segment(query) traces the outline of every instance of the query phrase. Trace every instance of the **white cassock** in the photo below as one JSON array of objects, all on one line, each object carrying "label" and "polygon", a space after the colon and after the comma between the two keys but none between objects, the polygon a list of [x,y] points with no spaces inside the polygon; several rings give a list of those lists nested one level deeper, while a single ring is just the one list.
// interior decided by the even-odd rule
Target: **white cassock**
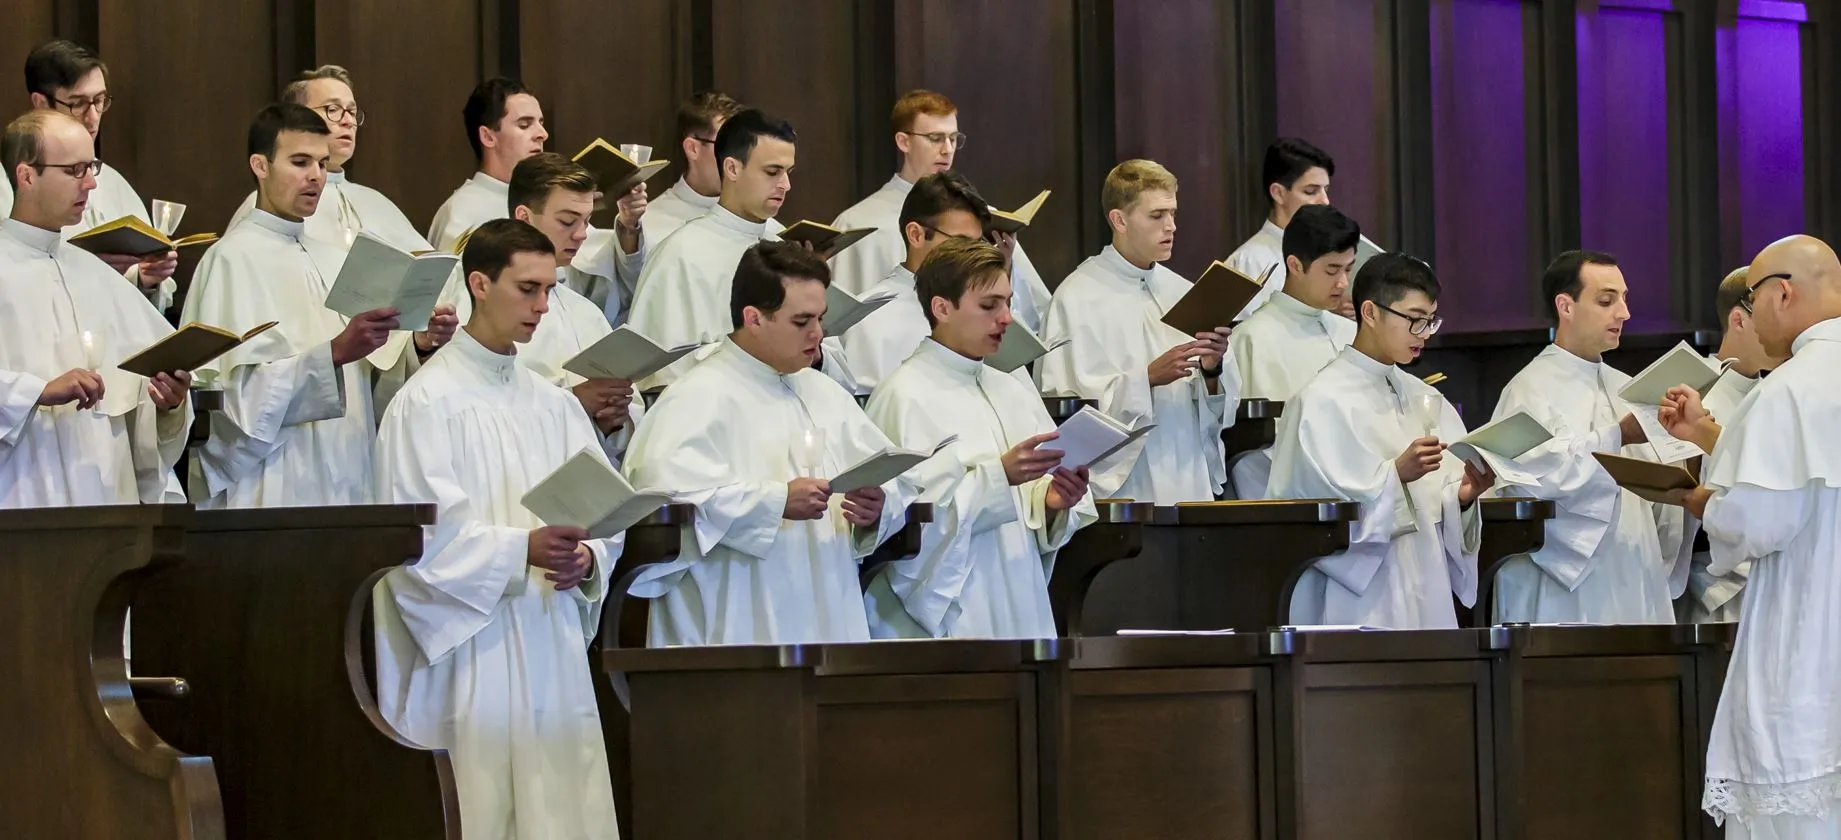
[{"label": "white cassock", "polygon": [[[1448,454],[1437,470],[1409,483],[1401,482],[1395,461],[1424,431],[1406,408],[1412,396],[1438,393],[1414,376],[1348,348],[1288,402],[1278,430],[1270,486],[1274,499],[1338,498],[1361,503],[1361,517],[1352,525],[1349,550],[1319,560],[1302,574],[1293,593],[1290,621],[1295,624],[1354,624],[1396,629],[1455,628],[1454,592],[1467,606],[1475,601],[1481,526],[1478,504],[1461,511],[1458,496],[1463,475],[1462,460]],[[1466,434],[1463,422],[1446,402],[1438,426],[1439,439],[1454,442]]]},{"label": "white cassock", "polygon": [[1047,590],[1056,555],[1078,529],[1098,519],[1090,496],[1068,511],[1050,512],[1046,507],[1050,476],[1017,487],[1009,484],[1001,459],[1017,442],[1055,428],[1038,395],[1020,381],[928,339],[874,394],[867,407],[868,417],[901,448],[926,450],[953,433],[959,440],[912,473],[923,501],[934,504],[934,520],[924,528],[920,554],[890,564],[864,594],[872,635],[877,638],[1053,638],[1056,630]]},{"label": "white cassock", "polygon": [[[456,189],[437,211],[425,239],[437,249],[451,251],[462,236],[488,221],[510,217],[509,185],[482,172],[477,172]],[[590,227],[588,238],[572,262],[587,275],[628,284],[635,283],[646,257],[646,239],[642,232],[640,247],[632,254],[626,254],[611,231],[603,231]],[[646,219],[652,216],[649,208]]]},{"label": "white cassock", "polygon": [[[1284,230],[1268,218],[1254,234],[1231,253],[1225,262],[1232,268],[1256,280],[1269,269],[1278,266],[1259,292],[1243,309],[1236,320],[1246,320],[1282,290],[1287,279],[1282,248]],[[1372,248],[1379,250],[1365,235],[1359,239]]]},{"label": "white cassock", "polygon": [[[1229,341],[1232,357],[1241,377],[1241,398],[1287,401],[1354,341],[1356,323],[1333,312],[1316,309],[1289,295],[1277,294],[1234,329]],[[1270,448],[1242,454],[1230,465],[1235,496],[1242,499],[1264,499],[1272,461]]]},{"label": "white cassock", "polygon": [[465,836],[514,840],[618,837],[611,786],[587,647],[596,632],[609,576],[622,548],[622,538],[586,541],[596,563],[588,581],[560,593],[527,558],[530,531],[544,525],[519,503],[525,493],[598,437],[574,398],[508,357],[486,349],[463,330],[406,384],[386,412],[376,445],[377,497],[383,503],[436,505],[437,523],[426,528],[426,547],[419,561],[393,569],[374,590],[379,708],[395,728],[420,745],[450,751]]},{"label": "white cassock", "polygon": [[[325,185],[316,212],[305,219],[305,231],[308,236],[340,244],[348,250],[359,233],[365,233],[405,252],[430,250],[431,245],[392,201],[378,190],[353,182],[342,172],[327,172]],[[226,230],[232,229],[256,208],[256,194],[251,192],[233,216]]]},{"label": "white cassock", "polygon": [[1096,399],[1100,411],[1135,428],[1154,422],[1157,427],[1092,473],[1091,484],[1097,498],[1128,498],[1162,505],[1213,500],[1227,481],[1221,432],[1232,424],[1239,397],[1238,370],[1231,358],[1224,361],[1218,394],[1210,395],[1199,369],[1170,384],[1152,387],[1146,370],[1151,361],[1177,345],[1193,339],[1159,320],[1191,288],[1191,283],[1160,264],[1140,270],[1107,245],[1099,255],[1083,261],[1059,288],[1051,304],[1044,331],[1045,344],[1069,337],[1071,343],[1043,357],[1038,372],[1041,393]]},{"label": "white cassock", "polygon": [[[40,229],[12,219],[0,220],[0,508],[184,502],[173,468],[182,454],[193,417],[190,402],[170,411],[160,411],[147,393],[147,379],[119,370],[115,364],[171,334],[172,328],[141,294],[99,258],[64,242],[60,232]],[[80,336],[91,333],[97,370],[104,378],[104,399],[92,409],[79,409],[73,404],[42,408],[37,403],[48,382],[71,370],[92,367]]]},{"label": "white cassock", "polygon": [[[832,258],[833,280],[841,289],[859,297],[885,277],[889,266],[905,262],[906,244],[899,222],[901,208],[914,185],[897,174],[879,190],[841,213],[831,225],[839,229],[876,228],[875,232]],[[1013,289],[1012,311],[1018,321],[1038,334],[1051,299],[1048,288],[1018,241],[1014,251],[1010,275]]]},{"label": "white cassock", "polygon": [[[730,304],[734,275],[745,250],[776,235],[783,227],[771,219],[761,223],[748,221],[719,205],[705,215],[686,224],[652,254],[640,276],[628,325],[648,338],[664,347],[716,342],[735,330]],[[854,394],[858,388],[845,358],[842,343],[833,337],[823,340],[823,373]],[[708,355],[700,353],[684,358],[640,383],[641,391],[670,386]]]},{"label": "white cassock", "polygon": [[657,197],[649,201],[644,223],[652,242],[661,243],[673,233],[689,222],[707,213],[717,205],[719,196],[704,196],[691,187],[684,179],[680,179]]},{"label": "white cassock", "polygon": [[[859,393],[867,394],[888,378],[932,333],[919,302],[913,272],[898,263],[867,295],[893,291],[895,297],[847,331],[840,339]],[[1027,366],[1011,372],[1032,394],[1036,386]]]},{"label": "white cassock", "polygon": [[[1683,623],[1739,622],[1743,588],[1751,566],[1750,559],[1740,558],[1721,564],[1726,571],[1718,575],[1711,571],[1714,560],[1711,551],[1693,553],[1687,584],[1687,596],[1677,603],[1678,620]],[[1728,368],[1703,397],[1702,404],[1716,421],[1725,422],[1736,415],[1739,405],[1760,380]],[[1709,355],[1709,359],[1717,363],[1717,357]]]},{"label": "white cassock", "polygon": [[[796,477],[832,477],[890,445],[887,439],[837,384],[812,369],[784,376],[726,339],[720,348],[663,394],[636,435],[626,460],[626,473],[636,487],[662,489],[697,508],[694,526],[687,531],[679,557],[635,581],[630,593],[651,600],[649,645],[760,644],[861,641],[870,638],[858,575],[859,561],[901,528],[912,493],[902,478],[883,486],[887,495],[879,528],[857,528],[842,518],[841,497],[833,497],[828,517],[814,521],[783,520],[788,481]],[[803,464],[808,429],[817,429],[823,451],[816,464]]]},{"label": "white cassock", "polygon": [[[568,285],[567,280],[576,278],[580,273],[568,266],[557,269],[558,284],[550,290],[548,312],[541,318],[531,340],[518,346],[517,362],[551,384],[569,390],[585,381],[584,377],[564,370],[564,364],[612,331],[599,308]],[[610,457],[617,457],[624,451],[634,429],[644,413],[643,400],[636,396],[630,406],[630,416],[627,424],[602,440],[602,447]],[[463,325],[472,314],[472,298],[465,288],[450,283],[441,300],[455,306],[458,319]]]},{"label": "white cassock", "polygon": [[340,245],[306,235],[303,222],[291,222],[257,209],[209,249],[196,270],[182,318],[242,333],[271,320],[280,324],[200,368],[199,373],[224,391],[224,410],[212,413],[210,438],[195,450],[189,492],[200,508],[229,508],[367,504],[373,499],[372,460],[376,419],[373,409],[373,373],[399,370],[413,358],[406,341],[395,339],[366,359],[336,367],[329,344],[345,327],[348,319],[324,307],[324,300],[346,257]]},{"label": "white cassock", "polygon": [[1716,550],[1714,572],[1723,572],[1732,560],[1751,559],[1743,616],[1711,732],[1703,807],[1726,825],[1726,837],[1738,840],[1799,840],[1841,837],[1841,694],[1835,690],[1836,673],[1841,670],[1841,621],[1834,620],[1841,598],[1841,462],[1841,448],[1834,439],[1834,420],[1841,410],[1841,318],[1813,324],[1792,343],[1792,357],[1754,388],[1728,423],[1708,461],[1703,483],[1713,491],[1703,523]]},{"label": "white cassock", "polygon": [[1506,561],[1498,574],[1494,612],[1496,622],[1674,623],[1673,598],[1685,588],[1692,533],[1683,534],[1682,508],[1652,504],[1617,486],[1592,456],[1596,451],[1655,461],[1658,452],[1648,444],[1624,446],[1619,422],[1632,408],[1616,396],[1631,377],[1601,362],[1584,359],[1550,344],[1502,390],[1493,420],[1524,410],[1554,435],[1554,439],[1517,459],[1525,469],[1539,477],[1540,487],[1498,487],[1499,494],[1537,497],[1554,501],[1556,517],[1546,523],[1544,547],[1540,551]]},{"label": "white cassock", "polygon": [[[65,239],[111,221],[127,216],[136,216],[151,225],[152,221],[146,205],[138,194],[116,168],[104,164],[101,173],[96,176],[97,187],[91,192],[81,218],[78,222],[64,228],[61,234]],[[176,290],[176,283],[170,276],[161,285],[156,294],[147,296],[158,311],[163,312],[172,304]],[[0,219],[9,218],[13,200],[13,193],[10,185],[4,177],[0,177]],[[116,274],[130,281],[132,288],[138,289],[139,269],[138,264],[125,274]]]}]

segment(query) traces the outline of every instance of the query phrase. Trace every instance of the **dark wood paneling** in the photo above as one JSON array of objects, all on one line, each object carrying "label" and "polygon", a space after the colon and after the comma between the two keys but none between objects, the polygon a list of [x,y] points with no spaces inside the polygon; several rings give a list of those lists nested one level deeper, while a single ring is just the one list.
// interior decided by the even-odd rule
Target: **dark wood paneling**
[{"label": "dark wood paneling", "polygon": [[29,103],[17,70],[23,66],[24,58],[34,47],[53,36],[56,24],[56,0],[9,0],[4,16],[5,25],[0,27],[0,70],[6,71],[0,78],[0,103],[6,103],[0,110],[4,115],[1,119],[9,121],[28,107]]},{"label": "dark wood paneling", "polygon": [[673,170],[651,181],[653,194],[668,186],[681,170],[682,153],[673,136],[676,103],[692,92],[688,63],[678,61],[678,55],[688,55],[686,15],[679,11],[689,5],[665,0],[633,0],[616,4],[593,0],[547,0],[520,3],[522,78],[541,94],[551,132],[550,148],[571,155],[598,136],[613,144],[638,143],[654,146],[653,158],[674,160]]},{"label": "dark wood paneling", "polygon": [[448,0],[317,0],[315,8],[315,63],[335,63],[347,67],[356,78],[356,97],[368,114],[350,170],[353,178],[390,196],[418,228],[424,228],[449,193],[478,168],[467,143],[461,112],[467,95],[485,74],[481,61],[482,9],[498,9],[498,5]]},{"label": "dark wood paneling", "polygon": [[787,225],[804,218],[827,222],[861,198],[866,190],[856,183],[855,151],[858,147],[851,80],[856,63],[856,4],[850,0],[712,0],[710,26],[714,86],[750,105],[791,122],[799,135],[799,151],[790,194],[778,218]]},{"label": "dark wood paneling", "polygon": [[1805,155],[1809,163],[1807,189],[1810,231],[1818,234],[1831,244],[1841,243],[1841,5],[1807,3],[1810,22],[1805,38],[1804,55],[1808,57],[1804,78]]},{"label": "dark wood paneling", "polygon": [[[246,158],[246,132],[254,113],[276,96],[272,50],[273,19],[270,4],[235,0],[177,0],[159,5],[131,0],[100,0],[100,51],[111,67],[111,90],[120,98],[105,120],[102,133],[110,161],[121,169],[144,200],[165,199],[188,204],[185,230],[220,230],[255,184]],[[199,36],[208,31],[209,45]]]},{"label": "dark wood paneling", "polygon": [[1014,208],[1046,187],[1055,193],[1024,237],[1031,260],[1052,287],[1101,244],[1082,242],[1086,215],[1100,216],[1097,192],[1082,194],[1075,50],[1077,4],[1050,0],[898,0],[895,9],[895,76],[897,89],[928,88],[947,94],[960,108],[959,123],[970,139],[955,164],[993,204]]}]

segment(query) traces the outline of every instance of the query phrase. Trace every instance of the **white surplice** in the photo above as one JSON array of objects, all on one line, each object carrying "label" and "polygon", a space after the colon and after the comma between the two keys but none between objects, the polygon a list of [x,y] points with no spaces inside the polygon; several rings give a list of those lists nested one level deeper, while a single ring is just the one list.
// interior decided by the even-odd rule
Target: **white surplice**
[{"label": "white surplice", "polygon": [[1091,482],[1097,498],[1129,498],[1165,506],[1188,501],[1210,501],[1225,486],[1227,474],[1221,433],[1232,424],[1240,390],[1238,369],[1230,357],[1223,362],[1219,394],[1210,395],[1199,369],[1170,384],[1152,387],[1147,372],[1148,364],[1171,348],[1194,339],[1161,322],[1161,316],[1185,294],[1192,284],[1158,263],[1146,270],[1134,266],[1107,245],[1100,254],[1083,261],[1058,289],[1050,307],[1043,336],[1046,344],[1068,337],[1072,342],[1042,358],[1038,372],[1041,393],[1095,399],[1100,411],[1136,429],[1150,422],[1158,426],[1093,472]]},{"label": "white surplice", "polygon": [[1717,818],[1727,818],[1728,837],[1841,837],[1841,693],[1835,689],[1836,672],[1841,671],[1841,622],[1835,618],[1841,595],[1841,469],[1841,448],[1834,439],[1834,421],[1841,409],[1841,318],[1812,325],[1793,341],[1791,358],[1755,387],[1730,419],[1707,463],[1703,484],[1713,490],[1704,525],[1717,550],[1714,572],[1725,572],[1722,561],[1752,560],[1743,615],[1711,732],[1703,807]]},{"label": "white surplice", "polygon": [[560,592],[527,559],[530,531],[544,524],[520,504],[522,496],[579,451],[595,446],[597,435],[574,398],[508,357],[483,347],[463,330],[408,382],[386,412],[375,450],[379,502],[436,505],[437,523],[426,528],[427,546],[419,561],[393,569],[374,590],[379,708],[397,730],[424,747],[448,749],[452,762],[466,837],[544,840],[551,838],[617,838],[614,805],[587,644],[594,636],[621,538],[587,541],[596,568],[580,586]]},{"label": "white surplice", "polygon": [[[876,231],[832,258],[833,280],[841,289],[859,297],[886,277],[887,267],[906,261],[906,240],[900,228],[900,211],[914,185],[897,174],[879,190],[841,213],[831,224],[839,230],[873,227]],[[1050,291],[1018,241],[1014,250],[1010,275],[1013,292],[1012,310],[1015,318],[1033,331],[1040,332],[1042,321],[1051,300]]]},{"label": "white surplice", "polygon": [[[1743,587],[1751,565],[1749,559],[1742,558],[1722,564],[1728,570],[1721,574],[1713,574],[1710,567],[1714,562],[1711,551],[1693,553],[1687,585],[1687,597],[1678,602],[1678,619],[1684,623],[1738,622],[1740,614]],[[1760,380],[1728,368],[1702,398],[1703,407],[1718,421],[1724,422],[1735,416],[1739,405]],[[1717,355],[1708,358],[1717,363]]]},{"label": "white surplice", "polygon": [[369,358],[339,366],[333,363],[330,341],[344,330],[348,319],[324,307],[325,298],[344,261],[345,252],[338,244],[305,235],[305,226],[257,209],[210,248],[197,268],[182,317],[241,333],[272,320],[279,325],[201,367],[198,372],[224,390],[224,410],[212,413],[210,438],[195,451],[188,491],[200,508],[225,508],[368,504],[373,499],[372,460],[376,424],[372,391],[373,361],[395,347],[400,361],[405,342],[397,340]]},{"label": "white surplice", "polygon": [[[1284,230],[1268,218],[1262,224],[1261,228],[1231,253],[1225,262],[1232,268],[1257,281],[1269,269],[1273,270],[1272,275],[1255,296],[1243,309],[1236,320],[1246,320],[1283,290],[1287,277],[1282,247]],[[1375,250],[1380,249],[1364,235],[1359,240]],[[1352,287],[1354,277],[1348,278]]]},{"label": "white surplice", "polygon": [[[760,223],[748,221],[720,205],[687,224],[654,250],[639,279],[628,325],[661,346],[671,347],[695,342],[708,343],[720,340],[735,329],[730,304],[735,272],[745,251],[782,230],[772,219]],[[823,341],[823,373],[854,394],[858,388],[840,341],[829,337]],[[692,354],[639,383],[642,391],[670,386],[702,361],[705,354]]]},{"label": "white surplice", "polygon": [[[64,242],[61,234],[7,218],[0,221],[0,508],[184,502],[173,468],[182,454],[193,416],[189,402],[171,411],[160,411],[147,393],[147,379],[117,369],[117,363],[171,334],[172,328],[137,290],[99,258]],[[48,382],[70,370],[89,368],[91,360],[82,343],[83,332],[90,332],[96,366],[104,381],[104,399],[92,409],[79,409],[73,404],[42,408],[37,403]]]},{"label": "white surplice", "polygon": [[[843,389],[813,369],[784,376],[726,339],[720,348],[663,394],[636,435],[627,457],[626,472],[635,487],[663,489],[698,509],[678,557],[637,580],[630,593],[652,599],[648,642],[651,646],[861,641],[870,637],[858,577],[859,561],[901,528],[912,493],[904,478],[890,482],[879,527],[858,529],[842,518],[841,497],[833,497],[828,517],[814,521],[783,520],[788,481],[800,476],[829,478],[891,445]],[[816,429],[823,450],[816,464],[803,464],[808,429]]]},{"label": "white surplice", "polygon": [[[327,172],[325,185],[316,212],[305,220],[305,234],[325,241],[339,243],[348,250],[359,233],[365,233],[405,252],[428,250],[432,245],[414,226],[396,204],[378,190],[353,182],[342,172]],[[256,208],[256,194],[252,191],[233,216],[227,230],[233,228]]]},{"label": "white surplice", "polygon": [[[919,303],[913,273],[903,265],[898,264],[867,294],[894,293],[895,297],[839,337],[859,394],[868,394],[889,377],[931,335],[931,328]],[[1030,393],[1035,391],[1034,381],[1026,365],[1011,373]]]},{"label": "white surplice", "polygon": [[[1287,294],[1276,294],[1235,329],[1229,341],[1234,363],[1240,371],[1242,399],[1288,400],[1354,341],[1356,323],[1335,313],[1317,309]],[[1272,458],[1270,448],[1242,454],[1230,465],[1234,495],[1242,499],[1265,499]]]},{"label": "white surplice", "polygon": [[684,179],[680,178],[672,186],[655,198],[650,200],[643,220],[652,242],[661,243],[672,234],[689,222],[705,214],[715,207],[719,196],[704,196],[691,187]]},{"label": "white surplice", "polygon": [[[477,172],[456,189],[437,211],[426,238],[437,249],[451,251],[460,238],[487,221],[510,217],[509,184],[481,172]],[[572,262],[587,275],[615,280],[629,285],[636,282],[646,257],[646,236],[642,230],[640,245],[633,253],[626,253],[611,231],[603,231],[590,227],[588,238]],[[646,218],[649,226],[650,208]]]},{"label": "white surplice", "polygon": [[1098,518],[1090,495],[1068,511],[1051,512],[1045,507],[1051,476],[1020,486],[1010,486],[1001,458],[1010,448],[1031,436],[1055,429],[1035,390],[1014,378],[927,339],[875,392],[867,407],[868,416],[900,447],[921,451],[956,433],[958,440],[914,471],[922,502],[934,503],[934,519],[923,531],[920,554],[890,564],[864,594],[872,635],[878,638],[942,638],[947,637],[1054,638],[1055,625],[1046,587],[1058,552],[1078,529]]},{"label": "white surplice", "polygon": [[[1410,483],[1401,482],[1395,460],[1424,432],[1408,407],[1411,398],[1438,392],[1408,373],[1348,347],[1287,404],[1277,434],[1271,478],[1272,497],[1283,499],[1337,498],[1361,503],[1361,518],[1352,525],[1349,549],[1316,562],[1300,578],[1293,593],[1290,621],[1294,624],[1352,624],[1400,629],[1455,628],[1454,592],[1467,606],[1475,601],[1481,524],[1478,504],[1461,511],[1458,495],[1463,475],[1462,460],[1447,454],[1438,469]],[[1449,403],[1444,404],[1438,427],[1439,439],[1452,442],[1466,435],[1463,423]]]},{"label": "white surplice", "polygon": [[[62,235],[65,239],[111,221],[127,216],[134,216],[151,225],[152,221],[146,205],[121,173],[105,163],[100,173],[96,177],[97,187],[92,191],[79,221],[63,229]],[[153,295],[145,295],[159,312],[163,312],[171,306],[176,290],[176,282],[168,277]],[[4,177],[0,177],[0,220],[9,217],[13,202],[13,193],[10,185]],[[139,269],[138,264],[123,275],[132,288],[139,289]]]},{"label": "white surplice", "polygon": [[1631,377],[1601,362],[1584,359],[1551,344],[1510,381],[1502,392],[1492,420],[1525,411],[1555,436],[1517,460],[1540,479],[1540,487],[1498,486],[1499,494],[1537,497],[1555,502],[1556,517],[1546,523],[1544,548],[1534,554],[1512,558],[1503,564],[1496,580],[1494,614],[1497,622],[1674,623],[1673,597],[1685,588],[1692,538],[1684,532],[1681,508],[1656,505],[1618,487],[1592,456],[1597,451],[1656,461],[1656,449],[1648,444],[1624,446],[1619,422],[1632,408],[1616,396]]}]

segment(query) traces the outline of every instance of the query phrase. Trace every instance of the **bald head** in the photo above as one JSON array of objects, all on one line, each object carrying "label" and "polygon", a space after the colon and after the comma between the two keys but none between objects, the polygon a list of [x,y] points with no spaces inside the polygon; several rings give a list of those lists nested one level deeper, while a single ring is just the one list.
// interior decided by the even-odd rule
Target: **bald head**
[{"label": "bald head", "polygon": [[44,229],[56,230],[79,221],[90,193],[96,187],[94,176],[87,166],[95,162],[94,141],[85,125],[69,115],[56,111],[40,109],[30,112],[9,123],[0,142],[0,163],[5,166],[7,179],[16,192],[13,218]]},{"label": "bald head", "polygon": [[1747,279],[1751,304],[1760,339],[1767,351],[1776,356],[1787,357],[1793,342],[1807,328],[1819,322],[1841,316],[1841,261],[1829,245],[1811,236],[1794,235],[1773,243],[1760,252],[1749,267]]}]

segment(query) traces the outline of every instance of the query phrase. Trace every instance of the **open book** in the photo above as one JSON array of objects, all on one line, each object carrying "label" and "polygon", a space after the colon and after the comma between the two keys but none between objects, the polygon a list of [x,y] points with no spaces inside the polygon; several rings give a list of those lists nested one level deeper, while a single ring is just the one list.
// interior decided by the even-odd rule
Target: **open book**
[{"label": "open book", "polygon": [[191,246],[215,242],[219,236],[214,233],[201,233],[175,239],[166,236],[138,217],[130,215],[119,218],[70,237],[68,243],[95,254],[116,254],[145,257],[157,255]]},{"label": "open book", "polygon": [[958,435],[950,435],[928,451],[914,451],[891,447],[881,450],[847,469],[829,481],[833,494],[845,494],[862,488],[882,485],[937,454],[958,439]]},{"label": "open book", "polygon": [[521,504],[547,525],[585,528],[593,539],[608,539],[621,533],[673,500],[668,493],[652,490],[636,491],[622,475],[585,447],[520,498]]},{"label": "open book", "polygon": [[1522,469],[1515,459],[1552,439],[1552,433],[1526,412],[1522,411],[1487,424],[1471,432],[1460,441],[1449,445],[1448,450],[1479,470],[1495,473],[1499,482],[1527,486],[1538,486],[1539,477]]},{"label": "open book", "polygon": [[1349,270],[1348,275],[1351,284],[1361,268],[1371,258],[1384,252],[1364,236],[1360,236],[1358,240],[1355,259]]},{"label": "open book", "polygon": [[872,290],[861,298],[854,296],[832,283],[826,290],[827,308],[824,318],[824,330],[827,337],[840,336],[897,297],[899,293],[893,290]]},{"label": "open book", "polygon": [[810,242],[814,251],[829,257],[834,256],[877,230],[873,227],[844,230],[810,220],[801,220],[781,231],[777,236],[783,241],[798,243]]},{"label": "open book", "polygon": [[279,322],[271,321],[255,327],[240,336],[224,329],[195,322],[188,323],[173,333],[117,365],[122,370],[151,378],[162,372],[191,371],[213,360],[275,326]]},{"label": "open book", "polygon": [[1061,467],[1071,470],[1084,466],[1092,467],[1117,453],[1155,428],[1157,424],[1148,424],[1135,430],[1088,405],[1058,426],[1058,439],[1043,444],[1043,448],[1063,451]]},{"label": "open book", "polygon": [[992,219],[989,226],[992,230],[1011,234],[1015,234],[1028,227],[1051,194],[1051,190],[1045,189],[1025,204],[1013,211],[1005,211],[994,207],[990,208]]},{"label": "open book", "polygon": [[1619,486],[1646,500],[1667,503],[1667,494],[1672,491],[1693,489],[1699,484],[1694,474],[1682,467],[1612,454],[1594,452],[1593,456]]},{"label": "open book", "polygon": [[597,138],[573,157],[573,161],[581,165],[594,177],[597,188],[607,200],[617,199],[633,189],[636,185],[649,179],[669,165],[669,160],[651,160],[643,164],[635,161],[601,138]]},{"label": "open book", "polygon": [[362,232],[356,239],[325,301],[325,307],[348,317],[383,308],[398,309],[400,330],[424,331],[442,292],[460,259],[456,254],[438,251],[417,255],[409,254]]},{"label": "open book", "polygon": [[1006,328],[999,350],[994,354],[984,358],[984,364],[1005,373],[1014,371],[1071,342],[1070,338],[1062,338],[1050,344],[1045,344],[1030,330],[1019,321],[1012,321]]},{"label": "open book", "polygon": [[1163,315],[1162,321],[1189,336],[1232,324],[1246,306],[1261,290],[1265,276],[1256,281],[1219,260],[1211,264],[1180,300]]},{"label": "open book", "polygon": [[1684,341],[1679,344],[1634,377],[1619,392],[1619,397],[1634,406],[1658,407],[1671,387],[1683,385],[1703,394],[1713,385],[1724,370],[1732,364],[1732,360],[1710,360],[1698,353]]},{"label": "open book", "polygon": [[696,342],[671,348],[663,348],[628,325],[622,325],[580,352],[564,364],[563,369],[589,379],[616,379],[639,381],[667,367],[702,346]]}]

